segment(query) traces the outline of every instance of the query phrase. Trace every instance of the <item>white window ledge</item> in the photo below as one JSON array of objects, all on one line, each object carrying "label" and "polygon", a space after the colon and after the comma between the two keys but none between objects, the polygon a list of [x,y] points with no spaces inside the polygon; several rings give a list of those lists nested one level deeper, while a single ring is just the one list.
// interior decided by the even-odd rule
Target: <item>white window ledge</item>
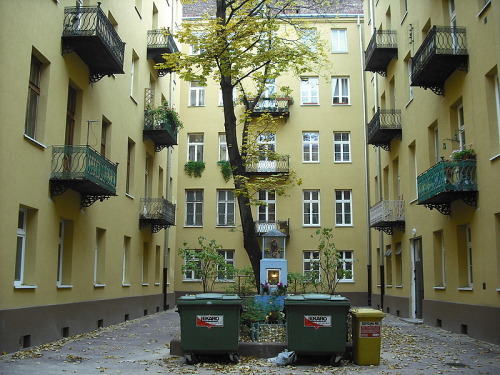
[{"label": "white window ledge", "polygon": [[434,290],[446,290],[446,287],[444,286],[434,286]]},{"label": "white window ledge", "polygon": [[473,287],[459,287],[458,290],[461,291],[473,291]]},{"label": "white window ledge", "polygon": [[45,149],[48,147],[35,139],[25,134],[24,133],[24,138],[35,145]]},{"label": "white window ledge", "polygon": [[142,283],[142,286],[149,286],[149,283]]},{"label": "white window ledge", "polygon": [[73,285],[60,284],[56,286],[58,287],[56,288],[61,289],[68,289],[73,288]]},{"label": "white window ledge", "polygon": [[17,289],[36,289],[37,287],[37,285],[28,285],[21,284],[17,285],[14,285],[14,288]]},{"label": "white window ledge", "polygon": [[132,284],[126,283],[122,283],[122,287],[130,287],[131,285]]},{"label": "white window ledge", "polygon": [[102,288],[106,286],[106,284],[94,284],[94,287],[97,288]]},{"label": "white window ledge", "polygon": [[158,282],[155,282],[154,284],[155,286],[159,286],[162,285]]}]

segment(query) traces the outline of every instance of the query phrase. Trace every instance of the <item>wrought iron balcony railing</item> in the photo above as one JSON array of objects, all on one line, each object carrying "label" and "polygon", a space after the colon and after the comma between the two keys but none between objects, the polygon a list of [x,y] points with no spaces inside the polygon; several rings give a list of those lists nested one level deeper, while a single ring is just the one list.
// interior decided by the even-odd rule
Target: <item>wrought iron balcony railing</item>
[{"label": "wrought iron balcony railing", "polygon": [[[164,62],[163,54],[169,54],[179,52],[179,50],[172,35],[170,33],[170,28],[162,28],[164,29],[148,30],[147,35],[147,58],[153,60],[156,64]],[[161,77],[171,72],[171,69],[158,69],[158,76]]]},{"label": "wrought iron balcony railing", "polygon": [[434,26],[429,32],[427,36],[411,61],[411,85],[425,88],[429,88],[435,93],[439,95],[444,95],[444,85],[449,76],[457,69],[466,71],[468,67],[468,58],[466,34],[466,30],[464,27],[442,26]]},{"label": "wrought iron balcony railing", "polygon": [[404,230],[405,225],[404,204],[404,200],[383,200],[370,207],[370,227],[380,230],[382,230],[388,234],[392,234],[392,228],[395,227],[400,230]]},{"label": "wrought iron balcony railing", "polygon": [[365,70],[378,73],[386,77],[387,67],[392,59],[397,58],[398,49],[397,42],[397,35],[395,30],[375,30],[365,53]]},{"label": "wrought iron balcony railing", "polygon": [[91,74],[90,81],[95,82],[99,80],[105,75],[120,74],[124,74],[123,67],[125,43],[123,43],[109,20],[101,9],[100,3],[96,6],[65,7],[62,40],[62,47],[63,53],[67,53],[75,51],[88,66]]},{"label": "wrought iron balcony railing", "polygon": [[[289,112],[289,108],[293,101],[291,98],[284,98],[261,98],[256,105],[251,113],[251,117],[258,117],[265,113],[267,113],[273,116],[279,116],[288,117],[290,113]],[[249,99],[250,101],[253,99]]]},{"label": "wrought iron balcony railing", "polygon": [[175,225],[175,212],[176,206],[164,198],[141,198],[141,211],[139,220],[141,229],[147,226],[151,226],[152,233],[155,233],[162,229],[168,228],[170,226]]},{"label": "wrought iron balcony railing", "polygon": [[160,107],[156,109],[146,109],[144,112],[144,121],[143,136],[144,140],[150,139],[155,145],[155,150],[160,151],[166,147],[177,145],[177,137],[179,125],[179,120],[176,113],[171,109],[167,107]]},{"label": "wrought iron balcony railing", "polygon": [[97,200],[103,200],[116,195],[117,165],[104,157],[91,147],[87,145],[65,145],[61,146],[53,146],[52,152],[51,175],[51,193],[53,196],[61,194],[69,188],[82,194],[82,207],[88,207]]},{"label": "wrought iron balcony railing", "polygon": [[250,174],[260,175],[279,174],[286,174],[290,172],[289,161],[289,155],[280,155],[274,158],[270,158],[266,160],[247,160],[245,166],[246,172]]},{"label": "wrought iron balcony railing", "polygon": [[281,232],[287,236],[288,238],[289,234],[289,218],[288,220],[282,221],[273,221],[259,220],[254,222],[255,226],[256,233],[260,236],[272,230],[277,230]]},{"label": "wrought iron balcony railing", "polygon": [[390,143],[392,139],[402,139],[401,110],[387,109],[380,109],[380,107],[368,125],[367,143],[370,144],[381,147],[388,151],[390,148]]},{"label": "wrought iron balcony railing", "polygon": [[477,193],[478,189],[476,171],[476,159],[470,159],[468,160],[444,160],[436,164],[417,177],[418,195],[418,204],[423,205],[431,209],[436,208],[440,212],[444,214],[450,214],[450,203],[461,198],[466,203],[470,205],[476,205]]}]

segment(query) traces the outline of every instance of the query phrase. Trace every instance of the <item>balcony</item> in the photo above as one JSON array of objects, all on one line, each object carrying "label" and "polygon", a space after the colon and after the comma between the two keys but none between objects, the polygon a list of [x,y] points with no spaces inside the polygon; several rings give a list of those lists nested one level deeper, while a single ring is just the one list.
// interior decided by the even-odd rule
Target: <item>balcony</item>
[{"label": "balcony", "polygon": [[112,24],[101,9],[100,5],[94,6],[66,7],[64,13],[64,18],[62,40],[62,53],[76,52],[81,59],[86,63],[90,71],[90,82],[96,82],[106,75],[120,74],[124,74],[123,67],[125,43],[121,41]]},{"label": "balcony", "polygon": [[245,166],[246,172],[251,175],[263,175],[284,174],[288,174],[290,170],[289,165],[289,155],[279,155],[272,158],[261,158],[264,160],[247,160]]},{"label": "balcony", "polygon": [[[259,100],[255,106],[250,114],[251,117],[258,117],[262,115],[267,113],[274,117],[283,117],[288,118],[290,113],[289,112],[289,108],[292,103],[293,105],[293,99],[288,97],[280,97],[278,98],[263,98]],[[249,101],[253,101],[250,98]]]},{"label": "balcony", "polygon": [[[169,54],[179,52],[178,48],[175,42],[173,37],[170,33],[170,28],[165,29],[148,30],[147,35],[147,59],[152,59],[156,64],[164,62],[162,54]],[[171,72],[171,69],[158,69],[158,76],[161,77]]]},{"label": "balcony", "polygon": [[370,227],[381,230],[390,235],[393,235],[393,227],[403,232],[405,228],[404,204],[404,200],[384,200],[379,202],[370,208]]},{"label": "balcony", "polygon": [[444,85],[449,76],[457,69],[467,71],[468,67],[468,56],[466,38],[466,28],[459,27],[434,26],[431,30],[414,56],[411,60],[411,86],[419,86],[426,89],[429,88],[435,93],[439,95],[444,95]]},{"label": "balcony", "polygon": [[98,200],[102,201],[112,196],[116,196],[117,165],[104,157],[91,147],[87,145],[78,146],[70,145],[65,145],[61,146],[53,146],[52,151],[51,176],[50,178],[51,186],[51,196],[56,196],[64,193],[68,188],[81,193],[81,207],[88,207]]},{"label": "balcony", "polygon": [[254,222],[257,235],[260,236],[272,230],[277,230],[279,231],[288,237],[289,237],[289,219],[285,221],[273,221],[259,220]]},{"label": "balcony", "polygon": [[160,152],[163,148],[177,145],[177,139],[178,129],[181,123],[176,112],[168,107],[166,106],[162,106],[152,109],[144,109],[144,117],[143,140],[150,140],[154,143],[156,152]]},{"label": "balcony", "polygon": [[170,202],[163,198],[141,198],[141,212],[139,218],[140,229],[150,226],[153,233],[160,231],[161,229],[165,229],[175,224],[175,212],[176,206]]},{"label": "balcony", "polygon": [[435,208],[444,215],[449,215],[451,211],[450,203],[459,199],[463,200],[468,205],[475,206],[477,202],[477,195],[478,189],[476,171],[476,159],[470,159],[468,160],[452,160],[448,161],[444,160],[439,162],[417,177],[418,195],[418,204],[431,209]]},{"label": "balcony", "polygon": [[392,59],[397,58],[398,51],[396,30],[375,30],[365,53],[365,71],[369,71],[377,73],[385,77],[387,72],[387,67]]},{"label": "balcony", "polygon": [[392,139],[402,139],[401,113],[400,110],[386,109],[380,109],[380,107],[368,125],[367,143],[380,147],[387,151],[390,151],[390,143]]}]

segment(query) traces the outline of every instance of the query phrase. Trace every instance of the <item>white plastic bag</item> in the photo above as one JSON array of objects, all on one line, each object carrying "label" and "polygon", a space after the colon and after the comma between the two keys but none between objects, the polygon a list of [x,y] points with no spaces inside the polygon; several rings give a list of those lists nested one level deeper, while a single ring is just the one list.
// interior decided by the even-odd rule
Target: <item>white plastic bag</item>
[{"label": "white plastic bag", "polygon": [[270,358],[269,357],[268,362],[275,363],[279,366],[284,366],[290,364],[292,364],[294,360],[295,352],[293,351],[288,351],[286,348],[285,351],[278,354],[278,356],[274,358]]}]

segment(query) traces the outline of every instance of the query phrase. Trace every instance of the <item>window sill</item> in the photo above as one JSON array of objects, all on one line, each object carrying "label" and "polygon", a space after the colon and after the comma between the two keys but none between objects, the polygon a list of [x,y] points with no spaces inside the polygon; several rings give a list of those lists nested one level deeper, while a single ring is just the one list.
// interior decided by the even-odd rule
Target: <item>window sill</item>
[{"label": "window sill", "polygon": [[414,199],[410,201],[409,200],[409,204],[414,204],[412,203],[418,202],[418,197]]},{"label": "window sill", "polygon": [[69,285],[61,284],[59,285],[57,285],[57,289],[69,289],[73,288],[73,285]]},{"label": "window sill", "polygon": [[320,164],[320,161],[304,161],[301,163],[306,164]]},{"label": "window sill", "polygon": [[47,146],[41,143],[35,139],[28,136],[29,135],[23,134],[24,138],[28,141],[36,146],[41,147],[39,148],[46,149],[47,147]]},{"label": "window sill", "polygon": [[131,95],[130,94],[130,98],[137,106],[138,103],[136,99]]},{"label": "window sill", "polygon": [[341,284],[354,284],[354,280],[339,280],[338,283]]},{"label": "window sill", "polygon": [[500,159],[500,154],[498,154],[494,156],[489,159],[489,161],[495,161],[496,159]]},{"label": "window sill", "polygon": [[203,225],[196,226],[194,225],[184,225],[184,228],[203,228]]},{"label": "window sill", "polygon": [[403,285],[397,285],[394,287],[399,288],[403,288]]},{"label": "window sill", "polygon": [[28,285],[21,284],[17,285],[14,285],[14,288],[17,289],[36,289],[37,287],[37,285]]},{"label": "window sill", "polygon": [[237,226],[233,225],[216,225],[216,228],[234,228]]},{"label": "window sill", "polygon": [[473,287],[459,287],[458,290],[461,291],[473,291]]},{"label": "window sill", "polygon": [[412,103],[413,99],[413,97],[409,99],[405,106],[406,109],[411,103]]},{"label": "window sill", "polygon": [[155,282],[154,285],[155,286],[160,286],[160,283],[159,282]]},{"label": "window sill", "polygon": [[332,106],[350,106],[353,104],[349,103],[332,103]]},{"label": "window sill", "polygon": [[143,288],[144,287],[149,286],[149,283],[142,283]]},{"label": "window sill", "polygon": [[301,103],[301,106],[311,107],[312,106],[320,106],[320,104],[318,103]]},{"label": "window sill", "polygon": [[107,284],[94,284],[94,288],[104,288],[106,285]]},{"label": "window sill", "polygon": [[201,280],[185,279],[183,279],[183,282],[192,283],[196,283],[194,282],[198,283],[202,281]]},{"label": "window sill", "polygon": [[446,287],[444,286],[434,286],[434,290],[446,290]]},{"label": "window sill", "polygon": [[131,285],[132,284],[126,283],[122,283],[122,287],[130,287]]},{"label": "window sill", "polygon": [[478,18],[483,15],[483,14],[491,4],[491,0],[487,2],[484,6],[479,12],[477,15]]},{"label": "window sill", "polygon": [[134,196],[131,195],[127,193],[126,192],[125,196],[133,200],[135,199]]},{"label": "window sill", "polygon": [[391,288],[394,286],[392,284],[388,284],[387,283],[386,288]]}]

